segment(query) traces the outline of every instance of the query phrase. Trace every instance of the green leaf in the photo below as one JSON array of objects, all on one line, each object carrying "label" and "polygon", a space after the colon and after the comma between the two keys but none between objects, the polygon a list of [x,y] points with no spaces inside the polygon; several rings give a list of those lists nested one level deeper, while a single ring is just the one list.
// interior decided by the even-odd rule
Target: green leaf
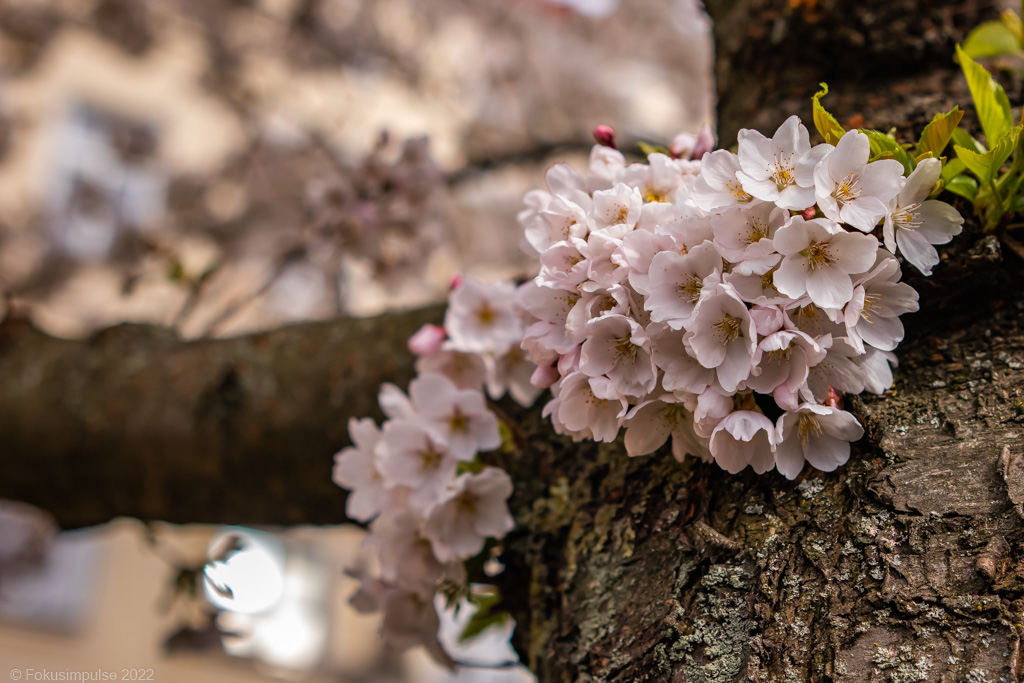
[{"label": "green leaf", "polygon": [[1006,9],[1003,13],[1001,19],[1003,23],[1007,28],[1016,38],[1018,45],[1024,46],[1024,25],[1019,15],[1010,9]]},{"label": "green leaf", "polygon": [[965,175],[958,175],[946,183],[945,188],[949,192],[965,198],[973,202],[977,195],[979,187],[977,181],[972,177]]},{"label": "green leaf", "polygon": [[460,461],[457,465],[457,475],[468,473],[473,474],[478,474],[484,470],[484,464],[477,459],[470,461]]},{"label": "green leaf", "polygon": [[506,611],[486,612],[477,611],[470,618],[459,637],[460,642],[465,642],[479,635],[493,626],[502,625],[506,623],[512,616]]},{"label": "green leaf", "polygon": [[470,618],[459,637],[460,642],[464,642],[478,635],[492,626],[503,624],[511,617],[507,611],[495,611],[494,609],[501,601],[501,592],[495,587],[488,587],[488,590],[480,591],[472,591],[467,598],[468,602],[476,607],[476,611]]},{"label": "green leaf", "polygon": [[823,96],[827,95],[829,90],[827,84],[823,82],[820,84],[821,90],[816,93],[812,98],[813,108],[813,120],[817,130],[826,143],[834,145],[838,143],[839,139],[844,135],[846,131],[838,122],[833,115],[824,108],[820,101]]},{"label": "green leaf", "polygon": [[957,53],[972,96],[977,114],[989,145],[993,145],[994,141],[1002,139],[1003,135],[1013,126],[1009,100],[1004,90],[986,69],[968,56],[958,44]]},{"label": "green leaf", "polygon": [[1024,211],[1024,195],[1017,195],[1011,199],[1010,204],[1009,210],[1015,212],[1019,212]]},{"label": "green leaf", "polygon": [[966,166],[961,160],[954,158],[946,162],[943,166],[941,173],[941,179],[947,184],[954,178],[962,174],[966,170]]},{"label": "green leaf", "polygon": [[892,134],[870,129],[860,129],[869,139],[870,151],[869,161],[874,161],[882,159],[896,159],[904,166],[906,173],[910,173],[917,163],[908,155],[906,150],[895,138]]},{"label": "green leaf", "polygon": [[963,46],[963,52],[974,59],[1016,54],[1020,52],[1020,45],[1018,39],[1004,21],[988,21],[979,25],[968,34]]},{"label": "green leaf", "polygon": [[645,156],[656,153],[663,154],[667,156],[671,156],[670,152],[665,147],[648,143],[640,140],[637,144],[640,149]]},{"label": "green leaf", "polygon": [[861,129],[861,132],[869,138],[870,148],[870,160],[886,158],[895,158],[898,153],[902,148],[895,138],[887,134],[877,130]]},{"label": "green leaf", "polygon": [[952,141],[956,144],[979,153],[985,153],[988,148],[960,127],[953,131]]},{"label": "green leaf", "polygon": [[991,150],[982,155],[958,145],[954,147],[958,157],[973,174],[983,183],[991,182],[994,176],[1016,147],[1022,127],[1018,126],[1010,129]]},{"label": "green leaf", "polygon": [[951,111],[938,114],[924,128],[915,149],[915,154],[919,157],[930,152],[937,157],[944,151],[964,114],[958,107],[954,107]]}]

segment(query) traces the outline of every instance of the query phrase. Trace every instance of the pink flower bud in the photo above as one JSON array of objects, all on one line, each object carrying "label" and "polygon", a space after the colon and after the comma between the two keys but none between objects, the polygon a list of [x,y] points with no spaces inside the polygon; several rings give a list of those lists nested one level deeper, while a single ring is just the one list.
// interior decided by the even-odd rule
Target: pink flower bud
[{"label": "pink flower bud", "polygon": [[687,132],[680,133],[673,138],[669,145],[669,152],[673,158],[682,159],[701,159],[704,154],[712,151],[715,143],[715,138],[710,126],[705,124],[696,136]]},{"label": "pink flower bud", "polygon": [[461,285],[464,277],[460,274],[456,274],[452,279],[450,283],[450,290],[454,291],[454,290],[458,289]]},{"label": "pink flower bud", "polygon": [[669,144],[669,150],[672,157],[677,159],[682,158],[689,158],[696,146],[697,138],[689,132],[682,132],[675,136]]},{"label": "pink flower bud", "polygon": [[530,379],[533,385],[540,388],[546,388],[552,385],[559,378],[560,374],[556,367],[549,365],[547,366],[538,366],[534,371]]},{"label": "pink flower bud", "polygon": [[440,350],[447,335],[443,327],[431,324],[424,324],[408,341],[408,348],[415,355],[419,356],[433,354]]},{"label": "pink flower bud", "polygon": [[831,384],[828,389],[828,394],[825,401],[825,405],[837,409],[842,409],[842,399]]},{"label": "pink flower bud", "polygon": [[696,141],[690,155],[690,159],[701,159],[705,153],[713,151],[716,142],[714,132],[709,124],[705,124],[699,132],[697,136]]},{"label": "pink flower bud", "polygon": [[607,125],[599,125],[593,130],[593,135],[597,143],[603,146],[617,149],[614,137],[615,135],[613,128]]},{"label": "pink flower bud", "polygon": [[811,220],[815,218],[816,212],[816,206],[811,206],[804,210],[800,215],[806,220]]}]

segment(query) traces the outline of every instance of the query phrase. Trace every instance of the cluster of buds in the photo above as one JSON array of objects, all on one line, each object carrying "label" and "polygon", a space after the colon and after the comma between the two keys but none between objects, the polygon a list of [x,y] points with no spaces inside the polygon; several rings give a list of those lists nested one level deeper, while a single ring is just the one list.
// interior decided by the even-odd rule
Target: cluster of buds
[{"label": "cluster of buds", "polygon": [[924,158],[907,178],[902,163],[891,159],[870,160],[870,139],[858,130],[846,133],[836,144],[811,145],[807,130],[794,115],[770,139],[752,130],[739,131],[738,155],[724,150],[704,153],[699,162],[653,152],[646,163],[627,165],[622,154],[607,145],[594,147],[586,176],[561,163],[547,171],[547,190],[530,192],[520,216],[528,248],[538,255],[540,274],[520,290],[518,300],[529,318],[522,349],[535,365],[534,384],[551,388],[553,397],[544,409],[557,431],[579,439],[614,441],[623,428],[629,456],[653,453],[671,437],[675,457],[695,456],[735,473],[749,466],[760,474],[773,468],[792,480],[807,463],[827,472],[848,461],[851,443],[864,433],[854,416],[840,408],[839,393],[883,392],[892,385],[893,351],[904,335],[899,315],[917,310],[917,291],[902,281],[895,250],[927,276],[939,259],[934,247],[960,232],[963,218],[948,204],[928,198],[939,180],[940,160]]}]

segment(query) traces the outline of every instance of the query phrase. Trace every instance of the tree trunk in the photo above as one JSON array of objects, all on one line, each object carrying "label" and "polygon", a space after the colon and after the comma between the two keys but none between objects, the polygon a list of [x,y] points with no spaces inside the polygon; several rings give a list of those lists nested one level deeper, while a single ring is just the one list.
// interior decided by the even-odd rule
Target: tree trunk
[{"label": "tree trunk", "polygon": [[[517,620],[516,647],[541,681],[1017,681],[1020,677],[1024,608],[1024,301],[1019,294],[1020,262],[1002,255],[999,242],[969,223],[931,279],[907,276],[921,294],[921,312],[909,318],[894,390],[883,397],[853,397],[850,408],[867,427],[867,437],[855,445],[850,463],[831,474],[809,471],[793,483],[776,474],[731,476],[714,466],[676,462],[669,453],[629,460],[621,445],[575,444],[547,436],[537,411],[527,416],[525,430],[534,436],[521,458],[510,464],[517,486],[513,505],[518,528],[506,545],[503,587]],[[768,134],[793,112],[810,123],[809,97],[826,78],[833,88],[827,106],[853,126],[896,127],[910,136],[933,114],[970,100],[951,60],[952,44],[991,7],[945,2],[865,2],[840,8],[836,2],[707,1],[715,26],[721,138],[728,144],[739,127],[758,127]]]},{"label": "tree trunk", "polygon": [[[907,277],[921,293],[921,312],[909,317],[894,392],[848,401],[868,430],[846,466],[831,474],[810,471],[792,483],[775,474],[734,476],[697,462],[678,463],[666,454],[630,460],[617,444],[574,444],[553,435],[537,409],[509,412],[528,437],[522,451],[506,463],[517,485],[512,504],[518,527],[505,543],[502,588],[518,622],[514,643],[541,681],[1014,681],[1020,678],[1024,588],[1024,300],[1020,290],[1021,264],[970,222],[931,279]],[[246,338],[184,344],[151,328],[123,327],[82,343],[48,339],[17,321],[0,328],[0,495],[30,500],[57,513],[63,525],[96,523],[119,513],[178,521],[340,522],[344,496],[329,483],[330,454],[343,444],[347,416],[375,414],[376,386],[384,379],[406,382],[412,366],[403,341],[421,323],[441,316],[433,309],[367,321],[304,325]],[[827,78],[834,92],[825,103],[841,118],[918,133],[925,117],[968,100],[950,59],[952,42],[991,10],[989,4],[869,0],[841,7],[830,0],[708,0],[719,47],[720,132],[727,143],[740,125],[770,130],[792,112],[810,120],[809,95]]]}]

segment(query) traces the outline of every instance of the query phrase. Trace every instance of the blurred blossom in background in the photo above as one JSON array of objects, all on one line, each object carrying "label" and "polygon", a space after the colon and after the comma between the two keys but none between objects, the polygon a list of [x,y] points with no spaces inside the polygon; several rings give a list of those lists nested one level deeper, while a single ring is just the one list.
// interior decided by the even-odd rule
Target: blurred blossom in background
[{"label": "blurred blossom in background", "polygon": [[[695,0],[0,0],[0,315],[21,314],[50,334],[76,338],[125,321],[157,323],[190,338],[231,335],[342,314],[364,315],[440,301],[457,272],[488,279],[528,275],[515,214],[550,162],[586,158],[595,125],[610,124],[624,147],[639,139],[668,146],[680,133],[696,134],[713,113],[709,25]],[[359,563],[361,530],[348,527],[270,531],[174,526],[122,520],[94,529],[58,532],[44,513],[7,504],[0,507],[0,667],[154,667],[157,680],[263,680],[268,676],[339,681],[530,681],[520,669],[466,669],[454,676],[414,652],[399,658],[382,651],[375,620],[354,613],[346,604],[355,584],[342,571]],[[460,654],[467,661],[503,662],[511,658],[506,633],[488,633]],[[452,642],[466,610],[442,623],[442,638]]]}]

